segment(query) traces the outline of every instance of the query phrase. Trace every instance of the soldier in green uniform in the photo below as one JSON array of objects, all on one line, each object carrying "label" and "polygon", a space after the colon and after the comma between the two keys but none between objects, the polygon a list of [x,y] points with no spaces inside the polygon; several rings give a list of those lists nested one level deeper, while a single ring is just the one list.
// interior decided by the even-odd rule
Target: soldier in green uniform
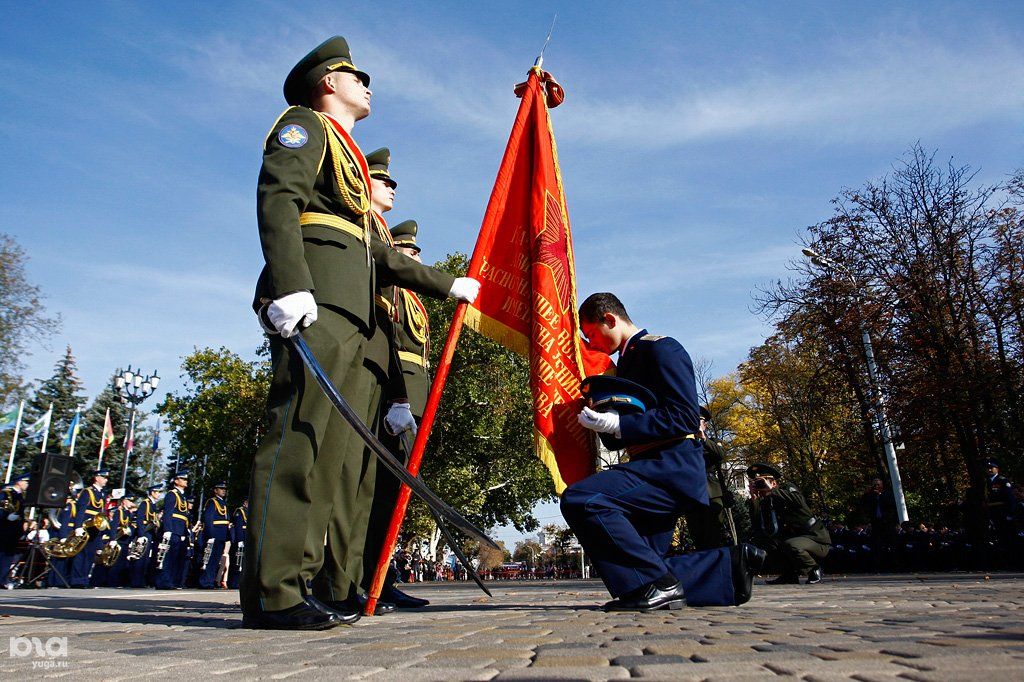
[{"label": "soldier in green uniform", "polygon": [[[257,212],[261,242],[266,264],[258,282],[254,306],[270,338],[273,374],[268,400],[269,430],[255,455],[249,496],[251,508],[240,597],[246,627],[278,629],[323,629],[358,619],[358,613],[347,610],[335,591],[308,592],[315,576],[325,573],[318,584],[322,586],[345,581],[333,573],[344,564],[349,545],[327,547],[338,559],[326,562],[324,539],[339,500],[355,499],[361,480],[364,447],[328,401],[284,340],[306,327],[305,339],[338,389],[364,419],[369,412],[369,389],[362,367],[365,345],[375,332],[374,297],[378,272],[392,276],[409,286],[428,286],[422,266],[390,249],[373,248],[370,179],[365,158],[350,134],[355,123],[370,114],[369,77],[355,66],[344,38],[337,36],[322,43],[296,64],[285,81],[284,92],[289,107],[277,120],[266,139],[257,192]],[[447,293],[469,299],[476,289],[454,281]]]},{"label": "soldier in green uniform", "polygon": [[801,575],[806,574],[808,585],[821,581],[820,563],[829,552],[831,540],[824,523],[813,515],[803,495],[796,486],[788,482],[780,482],[781,474],[776,468],[764,463],[757,463],[748,467],[746,472],[749,482],[753,544],[767,552],[769,564],[781,567],[781,575],[767,584],[799,584]]},{"label": "soldier in green uniform", "polygon": [[[414,292],[394,286],[387,296],[391,307],[391,316],[394,322],[394,354],[398,359],[412,413],[417,423],[422,417],[430,387],[429,364],[429,322],[426,308]],[[364,589],[369,589],[383,545],[400,486],[396,478],[388,472],[379,471],[377,478],[368,528],[364,561]],[[397,573],[390,568],[377,605],[384,603],[400,608],[418,608],[428,605],[430,601],[409,595],[396,588]],[[420,249],[416,242],[418,227],[414,220],[405,220],[389,230],[396,250],[420,262]],[[385,434],[383,439],[389,448],[407,458],[410,453],[405,450],[405,441],[397,436]]]},{"label": "soldier in green uniform", "polygon": [[723,531],[725,520],[724,495],[730,491],[723,490],[718,474],[719,468],[725,459],[725,451],[723,443],[707,434],[711,414],[705,406],[700,406],[700,429],[698,435],[702,445],[706,474],[709,502],[708,507],[695,507],[685,513],[686,525],[696,550],[705,550],[725,546],[723,539]]}]

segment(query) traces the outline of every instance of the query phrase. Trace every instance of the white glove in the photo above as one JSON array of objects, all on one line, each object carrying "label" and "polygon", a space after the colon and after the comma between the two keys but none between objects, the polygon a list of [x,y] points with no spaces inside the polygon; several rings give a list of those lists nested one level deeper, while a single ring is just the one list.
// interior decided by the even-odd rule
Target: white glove
[{"label": "white glove", "polygon": [[450,289],[449,296],[468,303],[473,303],[478,295],[481,285],[479,281],[475,279],[467,277],[460,277],[455,279]]},{"label": "white glove", "polygon": [[316,303],[311,293],[307,291],[300,291],[286,295],[271,302],[268,307],[267,312],[268,318],[283,338],[288,338],[294,335],[303,328],[307,327],[317,320],[317,308]]},{"label": "white glove", "polygon": [[620,422],[619,415],[614,412],[597,412],[588,407],[584,407],[582,411],[578,416],[578,421],[583,427],[601,433],[613,434],[616,437],[621,437],[619,422]]},{"label": "white glove", "polygon": [[74,535],[77,536],[81,536],[86,534],[86,532],[83,528],[79,527],[74,529]]},{"label": "white glove", "polygon": [[18,520],[20,517],[20,515],[15,513],[11,513],[7,515],[7,520],[12,522]]},{"label": "white glove", "polygon": [[395,403],[390,407],[385,419],[385,424],[388,431],[391,435],[398,435],[408,430],[415,436],[417,429],[415,419],[412,414],[410,404],[408,403]]}]

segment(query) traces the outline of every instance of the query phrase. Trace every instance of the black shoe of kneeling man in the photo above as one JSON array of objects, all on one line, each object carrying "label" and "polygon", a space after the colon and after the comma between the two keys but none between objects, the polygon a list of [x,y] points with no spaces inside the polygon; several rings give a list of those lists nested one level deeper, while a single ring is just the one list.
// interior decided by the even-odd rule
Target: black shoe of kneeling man
[{"label": "black shoe of kneeling man", "polygon": [[816,584],[822,581],[822,571],[820,567],[816,566],[808,571],[807,577],[806,584]]},{"label": "black shoe of kneeling man", "polygon": [[665,588],[659,588],[657,583],[652,583],[620,598],[604,604],[605,611],[632,611],[649,612],[661,609],[679,610],[687,605],[682,585],[677,581],[673,586]]},{"label": "black shoe of kneeling man", "polygon": [[[347,602],[339,602],[323,601],[311,596],[306,596],[306,603],[311,607],[322,613],[335,617],[338,621],[338,625],[350,625],[355,623],[361,619],[361,609],[349,609]],[[334,604],[338,605],[342,608],[335,608]]]},{"label": "black shoe of kneeling man", "polygon": [[429,600],[424,599],[412,596],[398,589],[393,585],[389,585],[384,587],[381,594],[380,599],[385,602],[393,604],[397,609],[412,609],[421,608],[430,604]]},{"label": "black shoe of kneeling man", "polygon": [[763,566],[766,559],[766,552],[751,544],[744,543],[730,548],[732,567],[735,604],[739,605],[748,602],[752,595],[753,578]]},{"label": "black shoe of kneeling man", "polygon": [[766,580],[766,585],[800,584],[799,574],[791,572],[783,573],[776,578],[771,580]]},{"label": "black shoe of kneeling man", "polygon": [[324,613],[314,608],[305,602],[301,602],[294,606],[286,609],[274,611],[262,611],[251,613],[243,613],[242,625],[246,628],[253,629],[294,630],[327,630],[340,624],[335,616]]}]

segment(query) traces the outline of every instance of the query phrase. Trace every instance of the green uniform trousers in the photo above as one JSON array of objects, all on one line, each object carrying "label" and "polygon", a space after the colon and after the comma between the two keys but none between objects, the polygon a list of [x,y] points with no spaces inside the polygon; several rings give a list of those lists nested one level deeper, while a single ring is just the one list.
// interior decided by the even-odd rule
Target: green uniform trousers
[{"label": "green uniform trousers", "polygon": [[808,536],[795,536],[784,540],[773,538],[758,538],[753,542],[768,553],[768,561],[779,566],[783,574],[803,574],[819,565],[822,560],[826,557],[830,549],[830,545],[819,542]]},{"label": "green uniform trousers", "polygon": [[[345,486],[338,486],[333,497],[333,507],[327,528],[325,556],[322,569],[313,580],[313,592],[316,597],[332,601],[344,600],[356,596],[363,578],[364,550],[366,533],[378,465],[377,457],[360,440],[358,456],[351,457],[351,464],[343,474],[347,482]],[[366,422],[372,432],[379,435],[382,417],[381,410],[382,382],[375,371],[363,363],[359,368],[365,395]]]},{"label": "green uniform trousers", "polygon": [[[286,341],[277,336],[271,337],[273,376],[268,402],[269,428],[255,455],[250,488],[250,519],[247,529],[245,560],[240,592],[242,608],[248,612],[282,610],[299,604],[307,593],[307,586],[324,564],[324,541],[337,499],[353,498],[360,482],[357,473],[363,460],[363,447],[353,430],[338,413]],[[302,334],[325,371],[358,415],[364,416],[368,408],[365,376],[362,365],[365,336],[353,322],[333,308],[318,305],[318,320]]]}]

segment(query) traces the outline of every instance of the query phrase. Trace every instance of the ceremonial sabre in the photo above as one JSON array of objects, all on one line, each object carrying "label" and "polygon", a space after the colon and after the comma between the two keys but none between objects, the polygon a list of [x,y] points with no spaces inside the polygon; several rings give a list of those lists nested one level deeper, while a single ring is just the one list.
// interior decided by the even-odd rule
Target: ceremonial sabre
[{"label": "ceremonial sabre", "polygon": [[[458,559],[461,565],[466,569],[467,573],[480,588],[488,597],[494,597],[489,590],[483,583],[475,571],[471,563],[462,551],[446,526],[436,512],[430,509],[432,516],[438,528],[446,542]],[[411,452],[411,444],[408,437],[408,432],[403,432],[401,438],[407,452]]]},{"label": "ceremonial sabre", "polygon": [[378,440],[353,410],[327,376],[300,333],[288,339],[304,364],[310,372],[333,405],[377,457],[379,461],[422,500],[432,512],[448,520],[462,532],[495,549],[500,549],[495,542],[453,508],[442,500],[419,479],[408,472],[395,456]]}]

